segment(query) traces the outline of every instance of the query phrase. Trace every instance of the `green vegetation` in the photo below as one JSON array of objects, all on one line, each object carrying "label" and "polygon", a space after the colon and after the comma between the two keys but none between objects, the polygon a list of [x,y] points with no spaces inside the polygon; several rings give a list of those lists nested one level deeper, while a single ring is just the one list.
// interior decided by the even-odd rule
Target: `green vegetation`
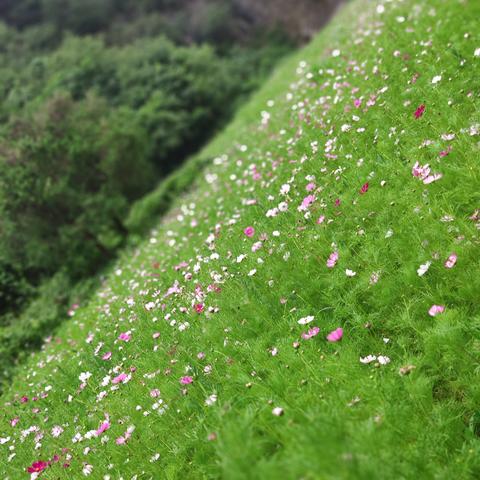
[{"label": "green vegetation", "polygon": [[[170,211],[138,246],[126,249],[99,290],[18,373],[3,397],[0,448],[3,477],[11,480],[24,477],[27,468],[47,479],[93,478],[364,479],[472,479],[480,477],[479,370],[480,328],[478,258],[480,221],[479,170],[480,6],[477,1],[398,1],[375,4],[365,0],[351,3],[312,44],[284,64],[214,141],[170,178],[170,186],[178,194]],[[164,210],[169,193],[163,185],[134,208],[128,222],[140,233],[143,221]],[[195,166],[208,162],[188,193],[184,193]]]}]

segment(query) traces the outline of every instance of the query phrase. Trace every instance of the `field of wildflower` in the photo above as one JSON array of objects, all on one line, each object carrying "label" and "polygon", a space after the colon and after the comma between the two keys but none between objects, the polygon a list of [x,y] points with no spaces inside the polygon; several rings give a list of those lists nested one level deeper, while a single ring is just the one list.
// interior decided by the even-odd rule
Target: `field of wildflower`
[{"label": "field of wildflower", "polygon": [[21,369],[1,399],[0,432],[0,477],[6,479],[216,479],[472,479],[480,477],[480,156],[480,2],[473,0],[355,1],[346,6],[312,44],[285,62],[224,132],[200,154],[211,159],[192,187],[139,246],[126,250],[95,296],[79,308]]}]

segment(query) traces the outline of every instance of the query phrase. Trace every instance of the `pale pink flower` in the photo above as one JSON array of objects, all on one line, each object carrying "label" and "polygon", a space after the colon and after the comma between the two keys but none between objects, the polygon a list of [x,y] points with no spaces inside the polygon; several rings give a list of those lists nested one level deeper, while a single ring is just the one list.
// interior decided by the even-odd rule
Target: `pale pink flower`
[{"label": "pale pink flower", "polygon": [[431,170],[429,164],[424,165],[420,165],[418,161],[417,161],[412,168],[412,175],[422,180],[424,184],[429,184],[442,178],[442,174],[438,173],[430,174]]},{"label": "pale pink flower", "polygon": [[112,380],[112,384],[117,384],[121,382],[125,382],[126,379],[127,381],[128,375],[125,373],[121,373]]},{"label": "pale pink flower", "polygon": [[391,360],[390,359],[388,356],[384,356],[380,355],[377,359],[378,361],[381,365],[385,365],[389,364]]},{"label": "pale pink flower", "polygon": [[330,342],[336,342],[341,340],[343,336],[343,329],[340,327],[335,330],[329,333],[326,338]]},{"label": "pale pink flower", "polygon": [[126,342],[130,341],[131,337],[131,333],[129,332],[124,332],[119,335],[118,339]]},{"label": "pale pink flower", "polygon": [[452,253],[448,258],[444,264],[446,268],[450,269],[454,267],[457,261],[457,255],[454,253]]},{"label": "pale pink flower", "polygon": [[371,363],[376,360],[377,360],[377,357],[374,355],[368,355],[365,357],[360,357],[360,362],[363,364],[367,364]]},{"label": "pale pink flower", "polygon": [[326,263],[327,267],[329,268],[333,268],[336,264],[338,260],[339,256],[338,252],[334,251],[336,252],[331,253]]},{"label": "pale pink flower", "polygon": [[445,308],[444,306],[438,305],[432,305],[428,312],[430,316],[434,317],[444,312]]},{"label": "pale pink flower", "polygon": [[315,200],[315,196],[310,194],[311,195],[307,195],[303,200],[302,203],[298,209],[301,211],[307,210],[310,206]]},{"label": "pale pink flower", "polygon": [[412,168],[412,174],[413,176],[418,177],[422,179],[428,176],[430,172],[430,168],[428,164],[421,166],[418,161],[417,161]]},{"label": "pale pink flower", "polygon": [[153,398],[158,398],[160,395],[160,390],[158,389],[152,389],[150,392],[150,396]]},{"label": "pale pink flower", "polygon": [[318,334],[320,330],[319,327],[314,327],[310,329],[309,329],[307,333],[302,333],[301,337],[305,340],[308,340]]},{"label": "pale pink flower", "polygon": [[439,173],[434,173],[436,174],[429,175],[425,178],[423,179],[423,183],[425,184],[429,184],[434,182],[442,178],[443,175]]},{"label": "pale pink flower", "polygon": [[103,360],[109,360],[111,358],[112,354],[112,352],[109,352],[105,353],[102,357]]}]

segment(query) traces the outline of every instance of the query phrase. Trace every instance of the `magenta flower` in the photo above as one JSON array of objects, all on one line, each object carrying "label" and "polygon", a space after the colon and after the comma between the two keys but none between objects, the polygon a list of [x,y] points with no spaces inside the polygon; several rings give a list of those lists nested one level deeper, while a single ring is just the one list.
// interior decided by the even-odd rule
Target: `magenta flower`
[{"label": "magenta flower", "polygon": [[329,333],[326,338],[330,342],[336,342],[341,340],[343,336],[343,329],[340,327],[335,330]]},{"label": "magenta flower", "polygon": [[192,383],[193,382],[193,378],[190,376],[184,376],[180,378],[180,383],[183,385],[187,385]]},{"label": "magenta flower", "polygon": [[118,338],[119,339],[126,342],[130,341],[131,337],[131,334],[128,332],[123,332],[125,333],[121,333]]},{"label": "magenta flower", "polygon": [[203,312],[205,307],[204,308],[204,304],[200,303],[196,303],[198,304],[195,304],[194,308],[196,312],[197,313],[199,314]]},{"label": "magenta flower", "polygon": [[449,145],[446,149],[439,152],[439,156],[442,158],[448,156],[451,151],[452,151],[452,147],[450,146]]},{"label": "magenta flower", "polygon": [[426,106],[423,104],[422,104],[415,110],[414,115],[416,119],[418,119],[422,116],[425,110]]},{"label": "magenta flower", "polygon": [[250,226],[249,226],[244,229],[244,233],[247,237],[251,238],[255,234],[255,230],[254,227]]},{"label": "magenta flower", "polygon": [[110,428],[110,424],[109,421],[104,421],[96,431],[95,433],[97,437],[101,435],[103,433]]},{"label": "magenta flower", "polygon": [[367,181],[361,188],[360,190],[360,194],[364,194],[368,191],[369,187],[369,183]]},{"label": "magenta flower", "polygon": [[444,312],[445,308],[444,306],[438,305],[432,305],[428,312],[430,316],[434,317]]},{"label": "magenta flower", "polygon": [[39,473],[41,472],[48,467],[48,463],[40,460],[40,461],[33,462],[31,466],[27,468],[27,472],[30,473]]}]

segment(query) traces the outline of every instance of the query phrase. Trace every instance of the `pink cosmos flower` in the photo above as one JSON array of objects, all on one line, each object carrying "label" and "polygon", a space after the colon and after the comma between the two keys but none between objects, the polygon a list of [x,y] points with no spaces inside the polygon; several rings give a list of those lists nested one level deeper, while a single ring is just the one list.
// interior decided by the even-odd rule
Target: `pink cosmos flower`
[{"label": "pink cosmos flower", "polygon": [[48,467],[48,463],[40,460],[40,461],[33,462],[31,466],[27,468],[27,472],[30,473],[39,473],[41,472]]},{"label": "pink cosmos flower", "polygon": [[343,336],[343,329],[340,327],[335,330],[329,333],[326,338],[330,342],[336,342],[341,340]]},{"label": "pink cosmos flower", "polygon": [[188,267],[188,263],[184,261],[182,261],[182,262],[175,266],[174,267],[175,271],[177,271],[182,269],[186,267]]},{"label": "pink cosmos flower", "polygon": [[194,308],[196,312],[197,313],[199,314],[203,312],[205,307],[204,308],[204,304],[200,303],[196,303],[198,304],[195,304]]},{"label": "pink cosmos flower", "polygon": [[16,426],[19,421],[19,417],[17,417],[13,418],[10,422],[11,426],[14,427]]},{"label": "pink cosmos flower", "polygon": [[354,104],[355,108],[359,108],[361,106],[362,100],[357,98],[357,99],[354,100]]},{"label": "pink cosmos flower", "polygon": [[442,178],[443,175],[439,173],[435,173],[437,174],[429,175],[423,179],[423,183],[425,184],[429,184]]},{"label": "pink cosmos flower", "polygon": [[305,340],[308,340],[318,334],[320,330],[319,327],[314,327],[310,329],[309,329],[307,333],[302,333],[301,337]]},{"label": "pink cosmos flower", "polygon": [[416,119],[420,118],[423,114],[425,110],[426,106],[423,104],[422,104],[415,110],[414,115]]},{"label": "pink cosmos flower", "polygon": [[128,375],[125,373],[121,373],[112,380],[112,384],[117,384],[121,382],[123,382],[127,379]]},{"label": "pink cosmos flower", "polygon": [[318,224],[322,224],[324,222],[325,218],[325,216],[321,215],[323,216],[321,216],[318,218],[316,223]]},{"label": "pink cosmos flower", "polygon": [[422,179],[428,176],[430,172],[430,168],[428,164],[421,166],[418,161],[417,161],[412,168],[412,174],[414,177],[418,177]]},{"label": "pink cosmos flower", "polygon": [[244,229],[244,233],[247,237],[251,238],[255,234],[255,230],[254,227],[250,226],[249,226]]},{"label": "pink cosmos flower", "polygon": [[110,424],[108,420],[107,420],[103,422],[102,423],[98,429],[96,430],[95,434],[97,437],[101,435],[103,433],[110,428]]},{"label": "pink cosmos flower", "polygon": [[131,334],[128,332],[123,332],[125,333],[121,333],[118,338],[119,339],[126,342],[130,341],[131,337]]},{"label": "pink cosmos flower", "polygon": [[439,314],[443,313],[445,309],[445,307],[440,305],[432,305],[428,312],[429,315],[433,317],[437,316]]},{"label": "pink cosmos flower", "polygon": [[446,268],[450,269],[454,267],[457,261],[457,256],[455,253],[451,253],[450,255],[444,264]]},{"label": "pink cosmos flower", "polygon": [[153,398],[158,398],[160,395],[160,390],[158,389],[152,389],[150,392],[150,396]]},{"label": "pink cosmos flower", "polygon": [[450,146],[449,145],[446,149],[439,152],[439,156],[442,158],[448,156],[451,151],[452,151],[452,147]]},{"label": "pink cosmos flower", "polygon": [[28,402],[28,397],[26,396],[22,396],[20,401],[22,402],[20,403],[24,403]]},{"label": "pink cosmos flower", "polygon": [[326,263],[327,267],[329,268],[333,268],[336,264],[338,260],[339,256],[338,252],[334,251],[336,252],[331,253]]},{"label": "pink cosmos flower", "polygon": [[431,170],[429,164],[421,166],[417,161],[412,168],[412,175],[421,179],[424,184],[429,184],[433,182],[442,178],[442,174],[437,173],[431,174],[430,173]]},{"label": "pink cosmos flower", "polygon": [[180,378],[180,383],[183,385],[187,385],[192,383],[193,382],[193,378],[190,376],[184,376]]},{"label": "pink cosmos flower", "polygon": [[116,444],[118,445],[122,445],[127,443],[127,442],[131,437],[131,435],[135,429],[134,425],[127,428],[128,429],[124,432],[123,436],[118,437],[116,440]]},{"label": "pink cosmos flower", "polygon": [[360,190],[360,194],[364,194],[368,191],[369,187],[369,183],[367,181],[361,188]]},{"label": "pink cosmos flower", "polygon": [[310,194],[311,195],[308,195],[304,198],[300,207],[299,206],[299,210],[304,211],[302,210],[307,210],[310,206],[315,200],[315,196]]},{"label": "pink cosmos flower", "polygon": [[339,198],[338,197],[335,201],[335,205],[336,207],[340,206],[341,202]]},{"label": "pink cosmos flower", "polygon": [[307,184],[306,189],[309,192],[315,189],[315,183],[311,182]]},{"label": "pink cosmos flower", "polygon": [[112,354],[112,352],[106,352],[102,357],[103,360],[109,360],[111,358]]}]

